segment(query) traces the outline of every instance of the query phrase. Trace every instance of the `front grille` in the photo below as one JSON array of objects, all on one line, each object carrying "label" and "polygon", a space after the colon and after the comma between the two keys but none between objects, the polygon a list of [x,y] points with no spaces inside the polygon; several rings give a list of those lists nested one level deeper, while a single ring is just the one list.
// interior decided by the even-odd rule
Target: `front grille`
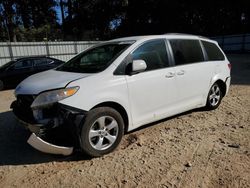
[{"label": "front grille", "polygon": [[18,95],[17,97],[17,101],[19,105],[21,105],[26,108],[30,108],[30,107],[34,100],[34,96],[32,95]]},{"label": "front grille", "polygon": [[30,107],[33,102],[35,97],[32,95],[18,95],[14,107],[13,105],[13,110],[16,115],[21,119],[26,122],[30,123],[34,123],[35,121],[33,115],[33,113],[31,107]]}]

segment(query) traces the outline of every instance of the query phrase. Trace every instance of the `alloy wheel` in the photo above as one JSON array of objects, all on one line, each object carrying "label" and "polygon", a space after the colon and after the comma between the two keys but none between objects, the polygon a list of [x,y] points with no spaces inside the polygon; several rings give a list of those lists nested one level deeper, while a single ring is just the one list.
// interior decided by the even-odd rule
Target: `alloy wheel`
[{"label": "alloy wheel", "polygon": [[112,117],[110,116],[101,116],[92,124],[88,134],[89,136],[89,141],[92,147],[97,150],[102,151],[100,150],[105,150],[111,147],[115,142],[118,136],[118,133],[119,129],[117,121]]},{"label": "alloy wheel", "polygon": [[216,106],[219,102],[221,98],[221,92],[219,87],[216,83],[215,85],[213,85],[210,91],[209,98],[209,102],[211,106]]}]

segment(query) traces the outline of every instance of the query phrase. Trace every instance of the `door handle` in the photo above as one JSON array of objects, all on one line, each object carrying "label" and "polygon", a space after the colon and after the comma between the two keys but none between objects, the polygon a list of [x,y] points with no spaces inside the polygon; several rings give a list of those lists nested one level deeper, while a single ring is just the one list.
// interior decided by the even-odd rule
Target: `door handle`
[{"label": "door handle", "polygon": [[186,71],[182,70],[178,72],[177,71],[177,75],[184,75],[186,73],[184,72]]},{"label": "door handle", "polygon": [[167,78],[171,78],[175,76],[175,73],[173,72],[169,72],[164,76]]}]

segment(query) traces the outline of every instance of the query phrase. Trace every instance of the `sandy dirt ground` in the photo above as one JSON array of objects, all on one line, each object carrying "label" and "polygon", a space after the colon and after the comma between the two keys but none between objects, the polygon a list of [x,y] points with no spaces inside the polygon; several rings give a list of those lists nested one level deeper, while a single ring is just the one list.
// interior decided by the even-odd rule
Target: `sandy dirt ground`
[{"label": "sandy dirt ground", "polygon": [[232,76],[233,80],[229,93],[223,100],[220,107],[214,111],[194,110],[144,127],[124,136],[122,143],[116,151],[103,157],[91,159],[81,154],[77,153],[67,157],[44,154],[35,150],[26,143],[30,133],[17,123],[9,107],[10,103],[14,100],[13,90],[0,92],[0,187],[123,187],[202,187],[228,187],[237,188],[250,187],[250,56],[234,55],[230,57],[233,67]]}]

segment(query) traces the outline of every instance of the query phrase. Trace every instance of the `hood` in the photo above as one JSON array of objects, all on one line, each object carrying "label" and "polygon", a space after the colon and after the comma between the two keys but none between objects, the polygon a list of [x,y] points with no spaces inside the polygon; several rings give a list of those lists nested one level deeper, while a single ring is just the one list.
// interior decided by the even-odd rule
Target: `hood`
[{"label": "hood", "polygon": [[0,72],[4,72],[6,68],[5,66],[0,66]]},{"label": "hood", "polygon": [[16,88],[15,93],[16,95],[21,94],[27,94],[35,95],[47,90],[51,90],[65,87],[67,84],[75,80],[81,79],[91,75],[92,74],[77,73],[58,71],[54,70],[50,70],[48,71],[42,72],[31,76],[27,78],[19,84]]},{"label": "hood", "polygon": [[0,67],[0,73],[4,72],[5,69],[2,67]]}]

